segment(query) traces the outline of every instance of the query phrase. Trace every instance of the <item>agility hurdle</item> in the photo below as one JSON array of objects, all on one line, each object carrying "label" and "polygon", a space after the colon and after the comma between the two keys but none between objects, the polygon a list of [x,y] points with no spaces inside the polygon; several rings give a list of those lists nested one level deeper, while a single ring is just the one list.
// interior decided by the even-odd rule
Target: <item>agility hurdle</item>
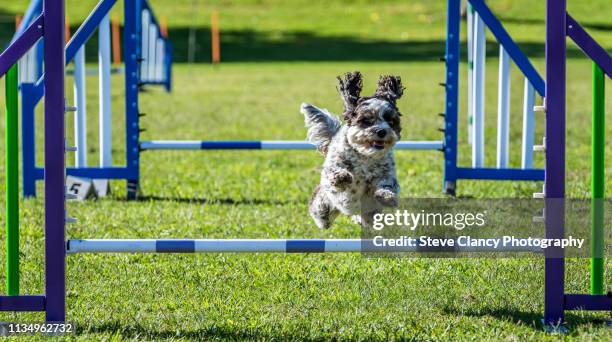
[{"label": "agility hurdle", "polygon": [[[463,253],[506,252],[524,252],[543,253],[542,249],[538,247],[520,246],[498,246],[498,248],[473,246],[459,246],[434,248],[420,245],[412,246],[379,246],[375,240],[369,239],[85,239],[81,239],[68,240],[66,250],[67,254],[86,253],[337,253],[344,252],[367,253],[411,253],[442,252]],[[526,241],[528,239],[516,239]]]},{"label": "agility hurdle", "polygon": [[[400,141],[395,148],[399,150],[439,150],[444,152],[444,189],[447,194],[455,194],[457,179],[517,180],[543,180],[544,170],[532,168],[534,117],[533,107],[535,94],[544,95],[544,82],[526,57],[512,40],[501,24],[482,0],[471,0],[468,15],[468,62],[469,68],[468,96],[468,109],[472,124],[469,130],[472,141],[472,167],[458,167],[457,160],[459,33],[460,13],[449,6],[447,17],[446,81],[444,85],[446,93],[444,116],[445,120],[444,139],[439,141]],[[67,171],[68,175],[94,179],[127,179],[127,199],[134,199],[139,191],[140,171],[140,153],[149,150],[298,150],[314,149],[309,143],[301,141],[196,141],[162,140],[140,141],[140,118],[146,114],[139,112],[139,91],[146,84],[162,84],[170,91],[172,55],[170,42],[162,31],[156,16],[146,0],[138,0],[133,12],[125,12],[126,30],[132,31],[131,36],[124,32],[124,45],[126,80],[126,166],[113,166],[109,148],[111,138],[109,105],[100,106],[100,167],[88,167],[85,159],[86,143],[84,120],[84,96],[76,96],[75,131],[78,163]],[[484,104],[485,28],[489,28],[499,42],[500,53],[497,163],[495,167],[484,167]],[[510,61],[514,62],[525,75],[523,113],[523,135],[521,168],[509,168],[509,81]],[[23,167],[24,196],[35,196],[35,182],[43,177],[42,170],[34,165],[34,144],[33,109],[41,95],[40,89],[31,89],[26,84],[22,89],[22,99],[25,103],[22,109],[24,146]],[[103,20],[116,0],[102,0],[67,46],[67,61],[73,57],[72,50],[81,48],[95,27],[108,25]],[[84,94],[84,87],[75,85],[75,91]],[[101,91],[100,98],[108,99],[107,92]],[[75,83],[80,84],[85,83],[79,81],[75,71]]]},{"label": "agility hurdle", "polygon": [[[111,63],[110,42],[111,32],[108,14],[117,0],[101,0],[66,45],[66,63],[75,62],[74,73],[75,106],[69,107],[74,113],[74,130],[76,154],[74,167],[67,169],[68,176],[93,179],[127,179],[129,189],[137,189],[132,184],[138,181],[139,141],[139,113],[137,104],[138,98],[137,91],[147,85],[161,85],[169,92],[171,87],[172,46],[166,36],[160,33],[161,29],[147,1],[138,0],[136,5],[128,11],[124,11],[125,25],[123,35],[124,52],[125,70],[126,98],[125,106],[126,118],[126,166],[117,166],[112,163],[111,143],[112,139],[111,125],[112,109],[110,103],[110,85]],[[43,169],[36,166],[35,125],[35,109],[43,95],[42,77],[40,73],[34,80],[20,83],[20,91],[23,105],[21,111],[23,125],[22,130],[23,152],[23,196],[27,197],[36,195],[36,181],[44,179]],[[97,167],[88,166],[87,159],[86,115],[85,80],[86,74],[84,45],[98,28],[99,46],[99,129],[100,161]],[[41,10],[40,0],[33,0],[26,14]],[[148,20],[144,25],[141,19],[148,16]],[[146,31],[146,44],[140,45],[143,40]],[[25,15],[22,25],[26,23]],[[135,195],[135,190],[129,194]]]},{"label": "agility hurdle", "polygon": [[[66,62],[75,59],[75,124],[75,145],[77,152],[75,167],[67,169],[67,175],[78,177],[95,179],[127,179],[127,199],[134,199],[139,189],[139,170],[140,152],[149,150],[315,150],[314,146],[304,141],[189,141],[167,140],[140,141],[140,118],[146,114],[139,112],[139,91],[146,85],[163,85],[169,92],[171,88],[172,47],[160,25],[152,9],[146,0],[137,0],[134,8],[127,6],[123,16],[134,20],[125,20],[123,47],[125,68],[126,151],[126,166],[113,166],[110,145],[111,140],[108,71],[110,63],[108,23],[108,12],[117,0],[102,0],[84,22],[66,47]],[[100,167],[88,167],[86,158],[87,144],[85,121],[85,112],[84,63],[79,61],[84,44],[94,31],[96,27],[100,27],[100,51],[104,51],[100,60],[100,140]],[[42,95],[40,85],[22,84],[22,117],[25,124],[22,131],[24,144],[23,155],[23,196],[35,196],[36,192],[35,181],[43,178],[43,170],[35,166],[34,119],[34,109]],[[395,148],[399,150],[443,150],[444,141],[400,141]]]},{"label": "agility hurdle", "polygon": [[[199,250],[215,252],[244,249],[258,247],[269,251],[302,252],[352,250],[362,246],[362,240],[120,240],[65,240],[66,213],[65,208],[65,146],[64,115],[66,110],[64,92],[64,8],[62,0],[44,0],[43,12],[0,56],[0,75],[4,75],[41,36],[45,38],[44,52],[45,138],[45,293],[41,295],[16,295],[0,296],[0,311],[46,311],[46,321],[61,322],[66,320],[65,266],[67,253],[90,252],[142,252],[189,252]],[[612,78],[612,58],[567,14],[565,0],[547,0],[546,42],[547,46],[546,65],[546,101],[543,109],[546,113],[546,172],[545,187],[546,209],[545,226],[547,238],[563,238],[565,185],[565,88],[566,34],[570,36],[597,65],[594,81],[597,85],[594,94],[597,119],[595,125],[602,123],[602,72]],[[558,251],[545,252],[545,323],[554,327],[563,322],[565,310],[612,310],[612,295],[565,294],[564,289],[564,255]],[[449,10],[460,11],[460,0],[448,0]],[[135,2],[127,1],[126,11],[134,10]],[[596,126],[597,132],[604,132],[600,126]],[[598,167],[596,173],[600,173],[602,169]]]},{"label": "agility hurdle", "polygon": [[[140,143],[141,150],[241,150],[315,150],[316,146],[308,142],[302,141],[292,141],[288,140],[282,141],[273,141],[269,140],[259,141],[186,141],[164,140],[158,140],[156,141],[144,141]],[[441,150],[444,144],[440,141],[399,141],[394,148],[401,150]]]},{"label": "agility hurdle", "polygon": [[[467,53],[468,75],[467,110],[468,142],[472,148],[472,167],[457,166],[458,139],[459,93],[460,20],[460,11],[449,5],[447,16],[447,51],[443,59],[446,66],[446,81],[442,84],[446,90],[444,157],[445,155],[444,189],[447,194],[456,194],[456,183],[459,179],[490,180],[540,181],[544,179],[544,170],[533,168],[534,130],[534,109],[535,93],[544,98],[545,83],[533,66],[483,0],[468,0],[467,23]],[[497,119],[497,143],[495,167],[487,167],[485,161],[485,84],[486,43],[485,34],[487,28],[492,32],[499,46],[498,100]],[[521,150],[521,168],[509,168],[509,150],[510,76],[511,61],[515,64],[524,75],[523,124]]]}]

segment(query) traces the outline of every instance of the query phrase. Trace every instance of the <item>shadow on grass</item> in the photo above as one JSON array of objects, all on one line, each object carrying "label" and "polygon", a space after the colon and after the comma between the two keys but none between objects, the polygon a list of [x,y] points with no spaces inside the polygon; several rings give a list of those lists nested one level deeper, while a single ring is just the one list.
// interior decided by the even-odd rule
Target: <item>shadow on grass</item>
[{"label": "shadow on grass", "polygon": [[[484,317],[492,317],[501,320],[532,327],[536,329],[543,329],[542,322],[543,316],[543,312],[530,312],[522,311],[510,308],[487,308],[487,307],[477,310],[470,309],[462,310],[452,307],[448,307],[443,310],[448,314],[459,316]],[[567,314],[565,319],[567,323],[566,327],[571,330],[579,326],[586,325],[606,325],[607,321],[600,319],[580,316],[572,313]]]},{"label": "shadow on grass", "polygon": [[[271,31],[244,29],[242,30],[225,30],[221,32],[221,58],[223,62],[281,62],[354,61],[436,61],[445,54],[445,39],[411,40],[371,39],[348,35],[321,35],[314,31]],[[187,27],[171,27],[168,34],[174,47],[174,61],[181,63],[188,62],[188,45],[191,28]],[[194,28],[195,42],[194,63],[210,63],[211,50],[210,27],[203,26]],[[541,58],[545,56],[545,42],[516,42],[527,56]],[[98,58],[97,51],[97,35],[93,34],[86,45],[86,59],[90,62],[96,62]],[[0,23],[0,43],[6,44],[14,31],[14,26],[10,23]],[[498,44],[494,41],[487,41],[487,56],[496,56],[498,52]],[[567,52],[567,58],[582,58],[584,54],[577,48],[570,45]],[[526,23],[541,24],[538,20],[527,19],[505,18],[504,22]],[[584,26],[606,30],[612,29],[609,25],[592,24]],[[73,33],[78,29],[78,25],[73,25],[70,29]],[[462,47],[462,57],[465,61],[466,49]],[[0,11],[0,16],[7,15]]]},{"label": "shadow on grass", "polygon": [[210,204],[233,205],[285,205],[295,203],[291,201],[285,201],[269,199],[245,198],[240,199],[228,198],[200,198],[178,197],[167,197],[161,196],[150,195],[146,196],[141,196],[136,200],[141,202],[160,201],[193,204]]},{"label": "shadow on grass", "polygon": [[125,322],[113,321],[90,327],[86,329],[81,329],[77,328],[76,335],[89,334],[105,334],[114,335],[118,333],[121,337],[143,339],[143,338],[157,340],[162,339],[183,338],[191,340],[214,340],[218,339],[225,340],[278,340],[282,341],[289,340],[309,340],[300,335],[285,333],[261,332],[256,329],[246,329],[238,327],[214,326],[209,326],[190,331],[164,330],[157,331],[150,327],[145,327],[139,324],[126,325]]},{"label": "shadow on grass", "polygon": [[[293,62],[304,61],[308,62],[325,61],[436,61],[445,54],[445,39],[414,40],[367,39],[348,35],[321,35],[314,31],[268,31],[245,29],[243,30],[226,30],[221,33],[221,58],[223,62]],[[188,58],[187,54],[190,29],[186,27],[170,28],[169,37],[173,44],[175,61],[180,62],[187,62]],[[210,27],[197,27],[194,32],[196,38],[195,63],[210,63]],[[545,57],[545,42],[516,42],[528,57]],[[498,44],[494,41],[487,41],[487,56],[496,56],[498,52]],[[582,51],[569,45],[567,56],[571,58],[583,57]],[[96,49],[90,49],[93,57],[97,59]],[[466,49],[462,48],[462,55],[465,60]]]},{"label": "shadow on grass", "polygon": [[[445,54],[445,39],[424,40],[404,40],[366,39],[345,35],[319,35],[313,31],[267,31],[245,30],[225,30],[221,36],[221,57],[223,62],[291,62],[396,61],[414,62],[425,61],[437,61]],[[174,61],[180,63],[188,62],[188,52],[189,28],[185,27],[170,28],[169,36],[174,48]],[[207,26],[195,28],[196,44],[194,55],[194,63],[210,63],[210,30]],[[529,58],[542,58],[546,55],[544,42],[516,42]],[[93,34],[86,45],[86,58],[88,62],[97,62],[97,35]],[[567,49],[567,58],[584,58],[583,52],[571,45]],[[493,41],[487,41],[487,56],[497,56],[498,44]],[[0,41],[7,42],[10,37],[7,28],[0,27]],[[463,60],[465,60],[466,48],[461,51]],[[70,31],[74,31],[79,27],[73,26]]]},{"label": "shadow on grass", "polygon": [[[538,25],[544,27],[545,23],[545,19],[523,18],[499,17],[500,21],[503,23],[511,23],[523,25]],[[583,28],[588,29],[604,31],[612,31],[612,24],[600,23],[595,23],[581,22],[577,20],[578,22]]]}]

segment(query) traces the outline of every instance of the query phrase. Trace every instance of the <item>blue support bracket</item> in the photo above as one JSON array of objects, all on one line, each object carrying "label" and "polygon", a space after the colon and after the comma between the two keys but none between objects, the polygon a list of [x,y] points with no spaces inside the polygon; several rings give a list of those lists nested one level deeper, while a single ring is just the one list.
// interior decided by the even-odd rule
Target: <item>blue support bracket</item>
[{"label": "blue support bracket", "polygon": [[503,168],[466,168],[460,167],[456,169],[458,179],[469,179],[492,180],[505,180],[528,181],[544,181],[544,169],[525,169]]},{"label": "blue support bracket", "polygon": [[17,311],[21,312],[30,311],[45,311],[46,307],[46,299],[44,295],[21,295],[17,296],[0,296],[0,311]]}]

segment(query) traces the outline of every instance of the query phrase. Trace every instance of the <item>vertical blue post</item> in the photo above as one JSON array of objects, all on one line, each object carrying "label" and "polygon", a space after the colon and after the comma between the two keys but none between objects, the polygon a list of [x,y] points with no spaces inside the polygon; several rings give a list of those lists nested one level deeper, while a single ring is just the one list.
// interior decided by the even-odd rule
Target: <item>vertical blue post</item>
[{"label": "vertical blue post", "polygon": [[167,38],[165,41],[165,48],[166,48],[164,65],[165,71],[164,69],[165,74],[164,77],[165,77],[164,81],[165,91],[170,92],[172,88],[172,67],[173,57],[172,55],[173,51],[172,46],[169,40]]},{"label": "vertical blue post", "polygon": [[127,199],[135,199],[138,193],[139,181],[139,105],[138,101],[139,63],[141,60],[140,42],[141,30],[141,0],[127,1],[124,4],[124,48],[126,103],[126,147],[128,175],[127,184]]},{"label": "vertical blue post", "polygon": [[[564,238],[564,232],[565,165],[565,102],[566,80],[566,0],[546,0],[546,101],[546,149],[545,182],[546,209],[545,216],[546,238]],[[564,322],[564,266],[563,249],[553,248],[545,253],[545,301],[544,324],[551,326],[556,326]]]},{"label": "vertical blue post", "polygon": [[458,97],[458,80],[459,64],[460,42],[460,14],[461,0],[448,0],[447,5],[447,27],[446,50],[446,73],[445,126],[444,155],[445,159],[444,178],[444,187],[445,193],[454,195],[456,186],[457,151]]},{"label": "vertical blue post", "polygon": [[34,84],[30,83],[22,83],[20,87],[22,102],[21,112],[22,120],[22,167],[23,197],[32,197],[36,196],[35,157],[35,105]]},{"label": "vertical blue post", "polygon": [[44,44],[44,40],[42,39],[37,43],[36,48],[36,63],[35,78],[33,79],[38,80],[43,74],[43,66]]},{"label": "vertical blue post", "polygon": [[44,90],[45,94],[44,109],[44,146],[45,162],[44,167],[45,181],[45,293],[46,321],[65,322],[65,202],[65,82],[64,75],[65,69],[64,0],[44,0],[43,8],[44,18],[44,36],[45,42],[44,57],[45,69]]}]

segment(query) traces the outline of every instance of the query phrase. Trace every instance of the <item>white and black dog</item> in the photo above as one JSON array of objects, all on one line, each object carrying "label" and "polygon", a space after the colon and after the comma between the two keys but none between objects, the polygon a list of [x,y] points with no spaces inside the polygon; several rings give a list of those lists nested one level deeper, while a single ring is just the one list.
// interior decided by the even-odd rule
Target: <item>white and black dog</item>
[{"label": "white and black dog", "polygon": [[320,183],[313,193],[309,208],[310,214],[319,228],[329,228],[339,213],[351,216],[356,223],[369,225],[373,215],[384,207],[398,206],[399,185],[396,177],[395,166],[392,148],[400,138],[400,113],[395,102],[401,97],[404,89],[399,76],[381,76],[378,82],[378,86],[373,96],[365,97],[360,96],[363,84],[361,72],[352,72],[338,78],[339,82],[338,90],[344,103],[343,123],[334,115],[323,109],[304,103],[301,107],[308,133],[307,138],[325,157]]}]

